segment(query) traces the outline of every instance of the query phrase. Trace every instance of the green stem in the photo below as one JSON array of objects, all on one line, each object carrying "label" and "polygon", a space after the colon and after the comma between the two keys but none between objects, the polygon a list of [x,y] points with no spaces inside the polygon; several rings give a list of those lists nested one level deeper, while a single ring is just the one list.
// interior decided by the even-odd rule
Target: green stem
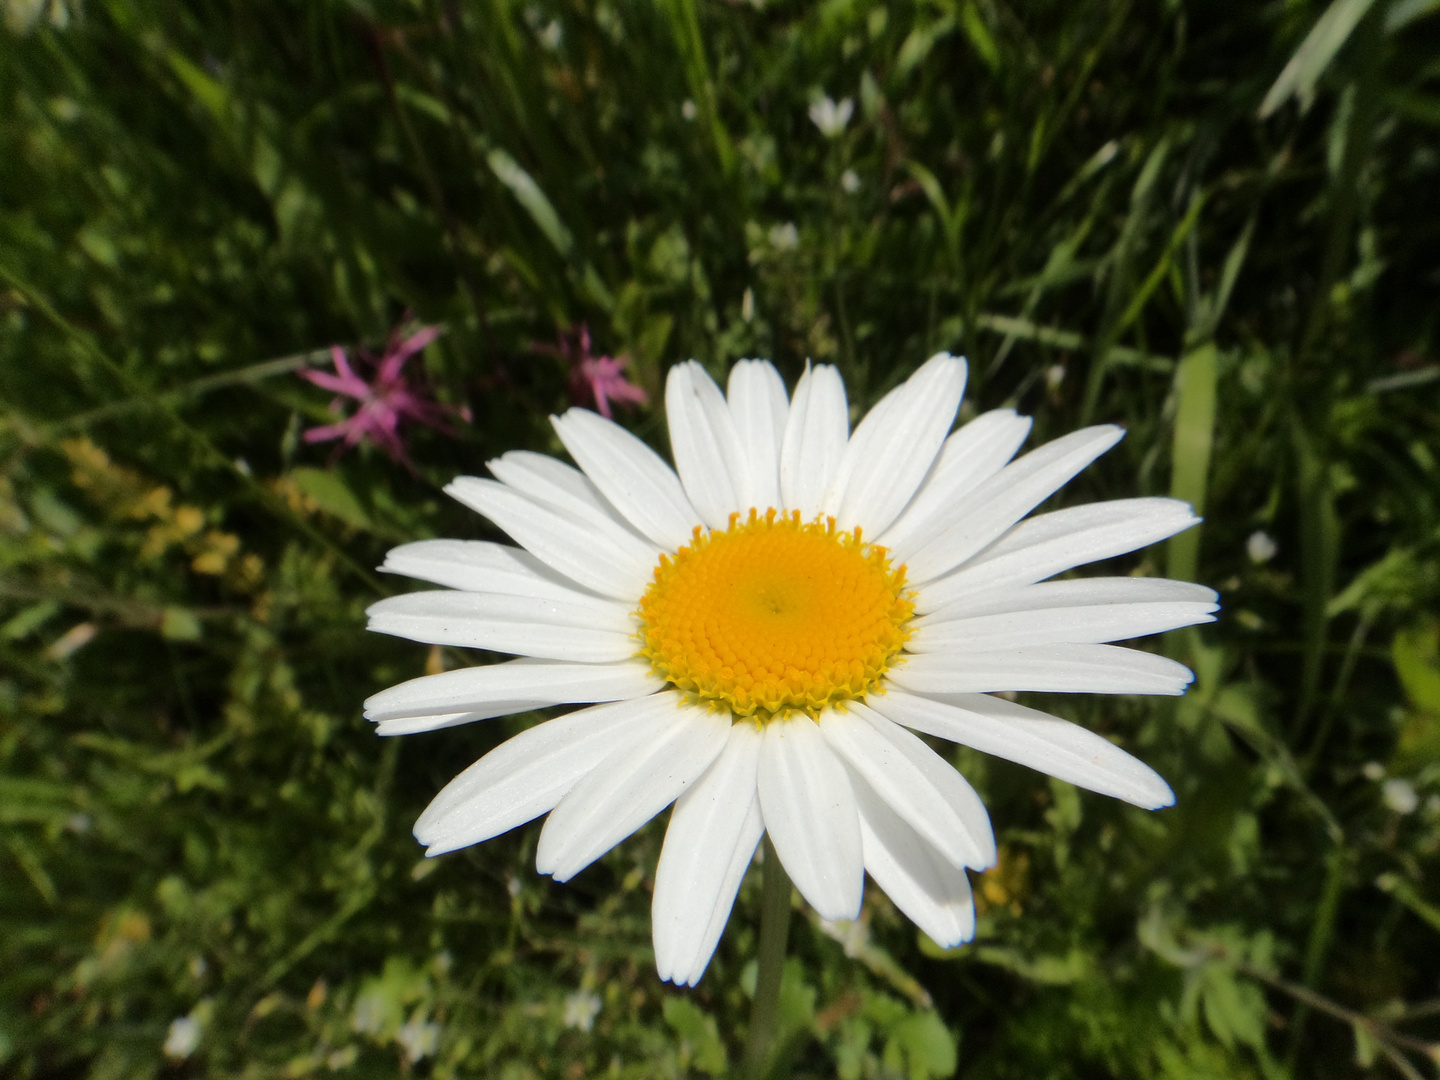
[{"label": "green stem", "polygon": [[762,907],[757,978],[745,1055],[745,1076],[752,1080],[763,1080],[776,1032],[781,983],[786,951],[791,901],[791,882],[768,835],[764,839]]},{"label": "green stem", "polygon": [[289,373],[328,361],[332,357],[329,347],[265,361],[235,370],[199,378],[173,390],[156,392],[151,396],[130,396],[55,422],[52,433],[61,433],[85,427],[96,421],[108,419],[125,412],[161,404],[172,406],[216,390],[238,385],[255,383],[274,375]]},{"label": "green stem", "polygon": [[[1326,957],[1333,939],[1339,904],[1344,892],[1347,866],[1346,851],[1343,846],[1336,846],[1328,854],[1325,880],[1308,941],[1302,977],[1303,987],[1312,992],[1320,983]],[[1303,1032],[1311,1003],[1302,995],[1297,995],[1297,1004],[1291,1018],[1290,1033],[1289,1064],[1294,1069],[1303,1041]]]}]

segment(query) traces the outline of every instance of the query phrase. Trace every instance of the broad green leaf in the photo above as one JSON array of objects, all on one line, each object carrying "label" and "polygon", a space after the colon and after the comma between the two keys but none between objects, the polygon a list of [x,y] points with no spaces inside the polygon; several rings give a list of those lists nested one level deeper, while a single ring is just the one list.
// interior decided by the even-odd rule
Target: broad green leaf
[{"label": "broad green leaf", "polygon": [[289,476],[300,490],[315,501],[322,510],[354,526],[364,529],[371,528],[369,516],[359,500],[336,471],[307,467],[300,467],[290,471]]},{"label": "broad green leaf", "polygon": [[1327,616],[1332,618],[1349,611],[1357,611],[1370,618],[1386,610],[1406,611],[1417,602],[1417,583],[1434,574],[1434,570],[1409,547],[1398,546],[1388,551],[1379,559],[1359,572],[1345,588],[1335,595],[1327,606]]},{"label": "broad green leaf", "polygon": [[1440,623],[1431,623],[1399,632],[1393,641],[1391,653],[1396,672],[1408,697],[1420,709],[1440,715]]},{"label": "broad green leaf", "polygon": [[[1176,373],[1175,391],[1177,406],[1172,448],[1171,497],[1189,502],[1197,515],[1203,517],[1215,426],[1218,355],[1215,345],[1208,343],[1182,359]],[[1197,525],[1172,538],[1168,546],[1168,576],[1181,580],[1196,581],[1202,526]]]},{"label": "broad green leaf", "polygon": [[[1058,986],[1074,984],[1084,976],[1091,963],[1090,958],[1081,950],[1073,950],[1064,956],[1042,955],[1034,956],[1026,955],[1015,949],[991,945],[978,945],[969,950],[977,960],[1008,970],[1027,980],[1041,985]],[[962,955],[963,948],[953,952]]]},{"label": "broad green leaf", "polygon": [[181,641],[192,641],[200,639],[202,635],[202,627],[198,618],[191,612],[183,608],[171,606],[165,609],[160,626],[161,634],[167,639]]},{"label": "broad green leaf", "polygon": [[512,193],[559,254],[568,258],[574,246],[573,236],[561,220],[553,204],[529,173],[505,151],[497,148],[487,154],[487,160],[494,174]]},{"label": "broad green leaf", "polygon": [[946,16],[923,27],[916,27],[907,37],[902,45],[895,62],[896,79],[902,79],[922,63],[932,50],[936,42],[954,30],[954,19],[950,16]]},{"label": "broad green leaf", "polygon": [[892,1051],[898,1051],[904,1062],[905,1073],[909,1080],[929,1080],[953,1075],[957,1066],[957,1043],[955,1037],[935,1012],[928,1010],[910,1015],[888,1030],[886,1058],[891,1058]]},{"label": "broad green leaf", "polygon": [[1390,4],[1386,11],[1385,30],[1389,33],[1394,33],[1416,19],[1440,11],[1440,0],[1397,0]]},{"label": "broad green leaf", "polygon": [[979,56],[993,73],[998,71],[1001,64],[1000,52],[975,0],[966,0],[961,9],[961,27]]},{"label": "broad green leaf", "polygon": [[1425,767],[1440,759],[1440,624],[1429,623],[1399,632],[1392,643],[1391,658],[1411,707],[1404,711],[1404,719],[1390,766],[1393,771],[1404,774]]},{"label": "broad green leaf", "polygon": [[1259,118],[1263,119],[1271,115],[1293,95],[1299,98],[1302,110],[1307,110],[1313,99],[1316,84],[1337,53],[1376,0],[1334,0],[1303,41],[1267,93],[1258,111]]},{"label": "broad green leaf", "polygon": [[665,1020],[684,1041],[684,1046],[688,1049],[690,1065],[702,1072],[712,1075],[722,1075],[729,1067],[724,1045],[720,1037],[715,1018],[688,999],[670,996],[664,999],[662,1009]]},{"label": "broad green leaf", "polygon": [[1228,1047],[1238,1043],[1257,1049],[1264,1045],[1264,1021],[1268,1008],[1263,994],[1254,984],[1240,979],[1227,967],[1217,964],[1208,967],[1202,983],[1201,1002],[1206,1022],[1219,1041]]},{"label": "broad green leaf", "polygon": [[799,959],[793,957],[786,960],[782,975],[778,1012],[777,1041],[782,1041],[792,1032],[808,1028],[814,1018],[817,990],[805,979],[805,966]]},{"label": "broad green leaf", "polygon": [[166,59],[174,72],[190,91],[197,101],[217,122],[227,125],[232,121],[233,100],[223,84],[196,65],[178,51],[171,50],[166,53]]},{"label": "broad green leaf", "polygon": [[20,640],[38,628],[60,611],[61,605],[53,600],[46,600],[28,606],[0,626],[0,637],[9,640]]}]

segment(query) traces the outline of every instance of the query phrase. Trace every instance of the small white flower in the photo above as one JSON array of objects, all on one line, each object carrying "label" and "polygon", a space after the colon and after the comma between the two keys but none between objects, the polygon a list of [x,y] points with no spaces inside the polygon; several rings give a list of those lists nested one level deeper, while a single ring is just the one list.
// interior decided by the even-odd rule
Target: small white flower
[{"label": "small white flower", "polygon": [[681,106],[681,113],[683,118],[687,121],[695,121],[697,114],[697,107],[694,101],[690,99],[686,99]]},{"label": "small white flower", "polygon": [[579,990],[567,996],[565,1002],[563,1022],[566,1027],[588,1032],[592,1029],[594,1021],[601,1008],[601,999],[591,991]]},{"label": "small white flower", "polygon": [[[856,920],[867,873],[932,940],[946,947],[971,938],[976,920],[966,870],[992,866],[997,850],[986,810],[964,778],[914,732],[951,740],[1151,810],[1175,800],[1163,778],[1103,736],[995,695],[1011,691],[1181,695],[1193,676],[1184,666],[1157,654],[1106,644],[1213,620],[1217,594],[1191,582],[1124,577],[1048,580],[1076,567],[1129,553],[1191,527],[1197,520],[1186,502],[1157,497],[1122,499],[1026,516],[1125,434],[1112,424],[1078,430],[1012,461],[1031,425],[1009,408],[984,413],[952,433],[967,375],[965,360],[939,353],[892,391],[851,432],[844,384],[833,366],[808,368],[791,395],[770,363],[748,359],[731,368],[727,394],[693,360],[670,369],[665,397],[675,469],[625,428],[581,408],[551,420],[579,470],[542,454],[516,450],[488,463],[494,479],[459,477],[446,491],[508,532],[521,546],[462,540],[423,540],[390,551],[383,569],[446,587],[384,599],[370,608],[371,629],[423,642],[508,652],[521,659],[424,676],[372,696],[365,710],[384,736],[421,732],[568,702],[592,705],[531,727],[489,753],[441,791],[414,827],[431,856],[483,841],[548,812],[536,851],[537,870],[567,881],[673,802],[653,894],[652,928],[660,977],[694,985],[705,971],[762,834],[768,832],[794,885],[823,920]],[[567,1000],[567,1024],[582,1015],[583,991]]]},{"label": "small white flower", "polygon": [[169,1026],[163,1048],[165,1055],[173,1059],[182,1060],[191,1056],[198,1047],[202,1034],[202,1025],[190,1015],[174,1019]]},{"label": "small white flower", "polygon": [[426,1057],[434,1054],[438,1046],[439,1026],[435,1023],[423,1020],[418,1014],[397,1030],[395,1038],[405,1052],[407,1060],[413,1064]]},{"label": "small white flower", "polygon": [[844,191],[849,194],[854,194],[860,189],[860,179],[857,173],[852,169],[846,169],[842,175],[840,181],[841,186]]},{"label": "small white flower", "polygon": [[387,1011],[387,1003],[383,991],[374,989],[361,994],[357,999],[352,1010],[351,1028],[358,1033],[375,1035],[379,1033],[385,1025],[385,1018]]},{"label": "small white flower", "polygon": [[853,100],[847,97],[837,103],[827,96],[821,96],[809,107],[809,116],[825,137],[834,138],[840,135],[846,127],[853,114]]},{"label": "small white flower", "polygon": [[1066,367],[1062,364],[1051,364],[1046,370],[1045,379],[1047,388],[1053,392],[1059,388],[1065,379],[1066,373]]},{"label": "small white flower", "polygon": [[1373,782],[1381,780],[1385,775],[1385,769],[1383,765],[1376,761],[1371,761],[1362,766],[1361,773],[1368,780]]},{"label": "small white flower", "polygon": [[1419,797],[1412,784],[1403,779],[1394,778],[1385,781],[1381,787],[1382,798],[1387,807],[1395,813],[1403,816],[1413,813],[1419,805]]},{"label": "small white flower", "polygon": [[798,229],[792,221],[773,225],[768,233],[768,240],[771,247],[778,251],[790,251],[798,247],[799,241]]},{"label": "small white flower", "polygon": [[741,309],[741,318],[747,323],[753,320],[755,304],[753,289],[747,286],[742,296]]},{"label": "small white flower", "polygon": [[1250,535],[1246,543],[1246,552],[1251,561],[1257,565],[1266,563],[1276,555],[1278,547],[1274,539],[1262,530],[1257,530]]},{"label": "small white flower", "polygon": [[558,20],[553,20],[539,32],[538,37],[541,44],[552,50],[558,50],[563,40],[563,28]]}]

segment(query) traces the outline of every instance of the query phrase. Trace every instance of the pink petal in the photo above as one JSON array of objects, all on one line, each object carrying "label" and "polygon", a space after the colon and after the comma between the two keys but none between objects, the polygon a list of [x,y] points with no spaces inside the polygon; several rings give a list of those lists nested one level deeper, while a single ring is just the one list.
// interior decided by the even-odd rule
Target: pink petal
[{"label": "pink petal", "polygon": [[424,327],[402,343],[397,351],[408,356],[420,351],[427,346],[441,335],[441,328],[437,326]]},{"label": "pink petal", "polygon": [[338,424],[309,428],[303,432],[302,437],[305,442],[310,443],[333,440],[347,435],[351,422],[347,420]]},{"label": "pink petal", "polygon": [[627,382],[612,384],[608,389],[609,395],[618,401],[628,401],[637,405],[642,405],[648,403],[648,395],[644,389]]},{"label": "pink petal", "polygon": [[370,389],[365,382],[352,374],[345,376],[339,376],[324,372],[312,371],[300,371],[300,376],[313,384],[330,391],[357,398],[367,397]]},{"label": "pink petal", "polygon": [[402,369],[410,356],[419,351],[440,335],[440,327],[426,327],[387,352],[380,367],[378,381],[385,383],[397,382]]},{"label": "pink petal", "polygon": [[340,346],[336,345],[331,348],[332,360],[337,370],[342,376],[353,379],[357,379],[349,364],[347,354]]}]

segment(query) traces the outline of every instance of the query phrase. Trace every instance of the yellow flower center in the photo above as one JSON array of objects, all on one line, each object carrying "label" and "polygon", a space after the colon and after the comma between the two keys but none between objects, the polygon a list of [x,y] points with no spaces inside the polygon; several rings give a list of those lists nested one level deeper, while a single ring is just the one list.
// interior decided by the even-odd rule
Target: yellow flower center
[{"label": "yellow flower center", "polygon": [[906,624],[915,610],[905,591],[905,567],[891,568],[886,548],[862,543],[861,530],[838,532],[834,518],[802,524],[798,510],[787,515],[771,508],[761,518],[753,508],[745,522],[732,513],[728,530],[707,532],[697,527],[691,544],[681,547],[673,559],[663,554],[640,604],[642,651],[656,673],[697,702],[724,703],[736,716],[751,716],[761,722],[796,709],[816,716],[829,704],[863,697],[875,689],[910,635]]}]

